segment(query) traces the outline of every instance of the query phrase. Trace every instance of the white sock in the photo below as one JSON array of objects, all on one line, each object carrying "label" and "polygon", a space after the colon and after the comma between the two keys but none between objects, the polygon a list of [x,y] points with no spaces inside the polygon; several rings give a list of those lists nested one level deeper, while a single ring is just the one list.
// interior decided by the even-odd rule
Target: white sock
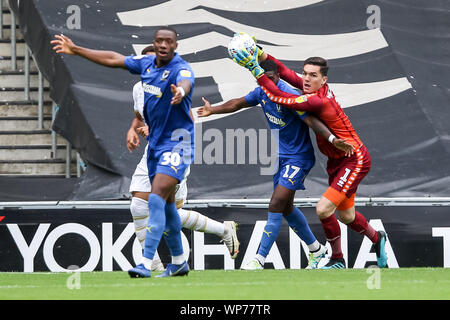
[{"label": "white sock", "polygon": [[157,260],[161,260],[160,259],[159,255],[157,251],[156,250],[154,256],[153,261]]},{"label": "white sock", "polygon": [[206,233],[214,234],[221,238],[223,238],[225,232],[225,228],[223,223],[216,221],[205,216],[196,211],[191,210],[187,210],[180,208],[178,211],[183,227],[191,230],[198,231]]},{"label": "white sock", "polygon": [[145,257],[142,257],[142,263],[143,263],[145,268],[149,270],[151,270],[152,263],[152,259],[149,259]]},{"label": "white sock", "polygon": [[146,233],[146,229],[149,216],[149,210],[147,201],[141,198],[133,197],[130,204],[130,209],[133,219],[135,230],[136,236],[141,245],[142,248],[144,248],[145,239]]},{"label": "white sock", "polygon": [[266,257],[261,256],[263,255],[257,254],[255,258],[259,261],[262,266],[264,265]]},{"label": "white sock", "polygon": [[320,244],[316,239],[316,241],[309,245],[308,246],[309,251],[312,252],[316,251],[320,249]]},{"label": "white sock", "polygon": [[182,255],[176,256],[172,256],[171,258],[172,264],[178,265],[182,264],[185,260],[185,258],[183,254]]}]

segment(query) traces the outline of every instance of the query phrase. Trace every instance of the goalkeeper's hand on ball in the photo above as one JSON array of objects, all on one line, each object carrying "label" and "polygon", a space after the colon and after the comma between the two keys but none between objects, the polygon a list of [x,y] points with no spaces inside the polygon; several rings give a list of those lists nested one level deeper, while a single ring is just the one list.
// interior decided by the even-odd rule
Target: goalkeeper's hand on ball
[{"label": "goalkeeper's hand on ball", "polygon": [[[257,39],[256,40],[255,36],[253,36],[244,32],[239,32],[239,34],[246,34],[254,40],[256,46],[257,56],[259,59],[264,52],[263,49],[259,44],[258,46]],[[236,32],[235,36],[237,34]]]},{"label": "goalkeeper's hand on ball", "polygon": [[264,69],[261,68],[258,62],[258,52],[256,49],[253,55],[249,55],[251,54],[245,49],[241,49],[234,53],[233,56],[233,61],[242,66],[243,66],[249,70],[256,79],[260,78],[264,73]]}]

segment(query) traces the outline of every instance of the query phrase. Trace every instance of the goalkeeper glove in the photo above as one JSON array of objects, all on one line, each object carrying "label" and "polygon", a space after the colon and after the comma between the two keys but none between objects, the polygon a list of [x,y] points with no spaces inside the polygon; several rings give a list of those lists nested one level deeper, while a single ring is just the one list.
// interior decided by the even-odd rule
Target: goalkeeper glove
[{"label": "goalkeeper glove", "polygon": [[258,53],[256,50],[253,55],[250,55],[248,51],[244,49],[242,49],[238,51],[233,55],[233,61],[246,68],[251,71],[252,75],[257,79],[263,75],[265,70],[261,68],[258,62]]},{"label": "goalkeeper glove", "polygon": [[[257,43],[257,39],[253,36],[248,34],[248,37],[249,36],[253,39],[256,45],[257,56],[258,58],[264,53],[263,48],[259,45]],[[248,33],[243,32],[239,32],[239,34],[246,34]],[[235,36],[237,34],[236,32]]]}]

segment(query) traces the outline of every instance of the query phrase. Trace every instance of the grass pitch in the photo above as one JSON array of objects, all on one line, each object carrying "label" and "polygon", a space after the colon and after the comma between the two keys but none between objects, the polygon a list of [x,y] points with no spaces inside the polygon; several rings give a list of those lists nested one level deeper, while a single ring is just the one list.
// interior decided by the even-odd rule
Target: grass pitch
[{"label": "grass pitch", "polygon": [[151,300],[318,300],[326,299],[341,300],[351,299],[413,300],[446,300],[450,299],[450,269],[438,268],[402,268],[396,269],[296,270],[277,270],[269,269],[258,271],[250,271],[234,270],[230,271],[218,270],[191,271],[187,277],[136,279],[130,279],[126,272],[49,273],[0,273],[0,300],[54,300],[89,300],[93,299],[108,300],[146,299]]}]

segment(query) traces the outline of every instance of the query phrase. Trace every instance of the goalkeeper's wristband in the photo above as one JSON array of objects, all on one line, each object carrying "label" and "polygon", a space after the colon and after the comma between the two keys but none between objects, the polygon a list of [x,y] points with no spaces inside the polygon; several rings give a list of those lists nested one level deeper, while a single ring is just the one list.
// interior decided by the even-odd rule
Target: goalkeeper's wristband
[{"label": "goalkeeper's wristband", "polygon": [[265,71],[258,65],[258,66],[252,69],[251,72],[253,76],[257,79],[258,79],[263,75]]}]

